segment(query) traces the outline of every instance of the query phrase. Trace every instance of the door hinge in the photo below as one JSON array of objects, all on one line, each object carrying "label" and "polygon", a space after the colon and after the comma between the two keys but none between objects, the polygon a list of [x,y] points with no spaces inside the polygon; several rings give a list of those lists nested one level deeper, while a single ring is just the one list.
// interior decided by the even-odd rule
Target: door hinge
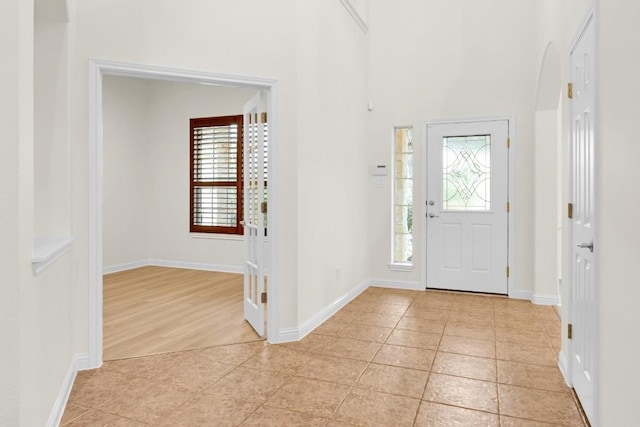
[{"label": "door hinge", "polygon": [[572,219],[573,217],[573,205],[572,203],[568,203],[567,210],[567,214],[569,219]]},{"label": "door hinge", "polygon": [[507,139],[507,148],[509,149],[511,145],[511,141],[509,136]]},{"label": "door hinge", "polygon": [[267,212],[267,202],[265,201],[261,203],[261,213],[266,214]]},{"label": "door hinge", "polygon": [[265,304],[266,302],[267,304],[267,292],[262,292],[261,295],[261,303]]},{"label": "door hinge", "polygon": [[569,99],[573,99],[573,83],[568,83],[567,95]]},{"label": "door hinge", "polygon": [[261,123],[267,123],[267,112],[262,112],[260,116],[261,120]]},{"label": "door hinge", "polygon": [[507,202],[506,207],[506,212],[509,213],[510,211],[510,202]]},{"label": "door hinge", "polygon": [[572,339],[572,324],[568,324],[567,326],[568,328],[567,333],[568,339]]},{"label": "door hinge", "polygon": [[506,268],[506,277],[509,278],[510,276],[510,268],[508,265]]}]

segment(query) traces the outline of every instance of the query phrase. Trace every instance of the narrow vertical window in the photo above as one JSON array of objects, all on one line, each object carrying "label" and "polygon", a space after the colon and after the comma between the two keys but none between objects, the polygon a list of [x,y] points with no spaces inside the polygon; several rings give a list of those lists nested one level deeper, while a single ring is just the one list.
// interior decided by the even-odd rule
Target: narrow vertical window
[{"label": "narrow vertical window", "polygon": [[406,264],[412,264],[413,199],[413,127],[396,127],[394,131],[394,169],[393,174],[394,178],[393,197],[393,263]]}]

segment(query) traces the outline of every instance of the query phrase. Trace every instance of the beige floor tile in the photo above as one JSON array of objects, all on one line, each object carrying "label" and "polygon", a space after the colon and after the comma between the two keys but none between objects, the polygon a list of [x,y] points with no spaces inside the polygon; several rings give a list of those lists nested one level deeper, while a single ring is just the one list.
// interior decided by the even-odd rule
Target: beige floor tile
[{"label": "beige floor tile", "polygon": [[338,319],[332,317],[323,323],[313,331],[316,334],[328,335],[337,336],[341,330],[345,328],[346,326],[350,324],[350,321],[346,321]]},{"label": "beige floor tile", "polygon": [[413,422],[419,406],[420,400],[401,396],[397,396],[358,388],[353,388],[332,418],[336,420],[364,426],[392,426],[396,427],[411,426]]},{"label": "beige floor tile", "polygon": [[473,339],[469,338],[446,335],[442,337],[438,350],[451,353],[461,354],[489,358],[495,358],[496,353],[495,349],[496,345],[495,341]]},{"label": "beige floor tile", "polygon": [[494,323],[493,314],[491,313],[488,314],[486,313],[471,311],[465,311],[451,310],[449,314],[448,321],[453,322],[466,323],[475,325],[488,326],[492,327]]},{"label": "beige floor tile", "polygon": [[248,417],[260,406],[261,402],[235,399],[231,397],[222,395],[202,394],[194,397],[181,406],[169,416],[159,423],[155,424],[159,427],[180,427],[203,426],[226,426],[239,425]]},{"label": "beige floor tile", "polygon": [[490,359],[473,356],[451,353],[437,352],[431,372],[457,376],[487,381],[496,382],[496,359]]},{"label": "beige floor tile", "polygon": [[349,303],[344,307],[343,306],[343,310],[348,311],[353,311],[360,312],[364,310],[368,305],[372,303],[371,300],[367,300],[367,298],[359,299],[356,298]]},{"label": "beige floor tile", "polygon": [[113,399],[114,395],[124,391],[132,378],[126,375],[106,370],[98,369],[99,370],[83,371],[79,372],[71,392],[68,400],[70,403],[89,408],[99,408],[105,406]]},{"label": "beige floor tile", "polygon": [[504,416],[500,417],[502,427],[550,427],[555,426],[552,424],[544,423],[531,420],[510,417]]},{"label": "beige floor tile", "polygon": [[317,351],[321,354],[328,356],[339,357],[366,361],[370,361],[374,356],[380,347],[381,343],[360,340],[348,338],[341,338],[337,337],[328,342],[325,347]]},{"label": "beige floor tile", "polygon": [[409,306],[407,305],[393,304],[377,303],[373,303],[366,307],[365,312],[370,312],[382,314],[395,315],[402,316],[407,310]]},{"label": "beige floor tile", "polygon": [[367,365],[367,362],[356,360],[317,355],[313,355],[312,359],[301,369],[297,373],[298,376],[349,385],[353,385]]},{"label": "beige floor tile", "polygon": [[272,406],[320,417],[330,417],[341,403],[349,390],[348,386],[305,378],[294,377],[267,400],[266,405]]},{"label": "beige floor tile", "polygon": [[140,422],[151,424],[166,417],[192,396],[191,392],[181,387],[159,383],[143,378],[132,378],[111,391],[111,397],[108,403],[96,409],[107,411],[113,414]]},{"label": "beige floor tile", "polygon": [[424,391],[429,374],[428,372],[386,365],[382,365],[371,363],[364,372],[355,385],[357,387],[398,395],[416,398],[420,399]]},{"label": "beige floor tile", "polygon": [[423,399],[429,401],[468,408],[487,412],[498,413],[498,404],[496,383],[494,383],[465,378],[432,373],[429,378]]},{"label": "beige floor tile", "polygon": [[454,300],[454,301],[451,305],[451,311],[462,312],[466,312],[475,317],[484,316],[492,319],[494,315],[493,307],[491,303],[483,302],[474,302],[470,303],[458,300]]},{"label": "beige floor tile", "polygon": [[500,423],[498,415],[459,407],[439,404],[431,402],[423,401],[420,406],[414,426],[419,427],[431,427],[435,426],[452,427],[499,427]]},{"label": "beige floor tile", "polygon": [[500,407],[502,416],[503,415],[566,426],[582,426],[582,421],[571,394],[567,393],[562,393],[508,385],[499,384]]},{"label": "beige floor tile", "polygon": [[441,338],[441,334],[429,333],[423,333],[409,330],[395,329],[389,336],[386,341],[387,344],[421,348],[436,350]]},{"label": "beige floor tile", "polygon": [[240,365],[248,359],[262,350],[262,349],[269,344],[265,341],[260,341],[248,343],[208,348],[196,351],[202,356],[215,361],[228,364]]},{"label": "beige floor tile", "polygon": [[533,331],[540,331],[544,328],[542,322],[538,319],[523,319],[517,316],[504,316],[502,317],[496,317],[495,324],[497,328],[508,329],[519,329]]},{"label": "beige floor tile", "polygon": [[259,353],[249,359],[241,365],[242,367],[262,370],[279,371],[288,374],[293,374],[310,361],[312,356],[307,353],[297,351],[277,346],[270,346],[265,348]]},{"label": "beige floor tile", "polygon": [[440,334],[444,331],[445,325],[445,320],[440,320],[426,319],[414,317],[409,317],[405,316],[397,323],[396,329],[411,330],[419,332],[428,333],[435,333]]},{"label": "beige floor tile", "polygon": [[371,326],[355,323],[351,323],[339,332],[337,336],[345,338],[350,338],[368,341],[383,343],[392,331],[392,328],[388,328],[376,326]]},{"label": "beige floor tile", "polygon": [[67,424],[62,424],[66,427],[85,427],[89,426],[94,427],[142,427],[148,425],[137,421],[121,417],[111,414],[96,410],[91,410],[76,418]]},{"label": "beige floor tile", "polygon": [[312,353],[318,353],[320,352],[335,339],[335,337],[326,335],[311,333],[301,340],[300,341],[281,344],[276,345],[279,347],[283,347],[291,349],[298,351],[302,351]]},{"label": "beige floor tile", "polygon": [[271,371],[267,371],[238,367],[227,375],[205,390],[215,394],[222,394],[250,401],[257,400],[264,401],[288,381],[289,375],[279,372]]},{"label": "beige floor tile", "polygon": [[513,343],[497,341],[496,344],[496,358],[503,360],[508,360],[518,362],[551,366],[557,366],[557,357],[553,350],[547,346],[543,347],[532,347]]},{"label": "beige floor tile", "polygon": [[61,420],[61,425],[65,425],[90,411],[90,409],[71,403],[69,403],[66,407],[64,411],[63,416]]},{"label": "beige floor tile", "polygon": [[557,367],[530,364],[498,360],[498,383],[521,386],[568,393],[570,390],[566,384],[562,375]]},{"label": "beige floor tile", "polygon": [[401,317],[402,316],[382,314],[377,313],[361,312],[353,321],[353,323],[363,324],[365,325],[383,327],[392,328],[396,326]]},{"label": "beige floor tile", "polygon": [[496,341],[501,341],[533,347],[549,348],[550,344],[549,340],[544,332],[540,330],[532,331],[496,327]]},{"label": "beige floor tile", "polygon": [[385,293],[379,296],[376,301],[378,303],[401,305],[408,306],[412,304],[415,298],[415,295],[411,293],[393,292],[391,293]]},{"label": "beige floor tile", "polygon": [[441,320],[443,321],[447,319],[450,311],[447,309],[435,308],[414,304],[408,308],[404,315],[406,317],[412,317],[424,319],[435,320]]},{"label": "beige floor tile", "polygon": [[149,379],[153,381],[177,385],[192,390],[199,390],[224,376],[233,369],[235,365],[213,361],[207,357],[201,356],[199,352],[193,351],[164,354],[156,356],[135,358],[106,362],[103,367],[104,369]]},{"label": "beige floor tile", "polygon": [[407,368],[427,371],[431,369],[432,362],[435,356],[435,352],[430,350],[417,348],[391,345],[384,344],[372,361],[379,364],[390,365]]},{"label": "beige floor tile", "polygon": [[542,323],[543,324],[545,331],[549,334],[561,334],[561,322],[558,320],[544,320],[543,318]]},{"label": "beige floor tile", "polygon": [[263,406],[248,418],[242,425],[244,427],[271,427],[294,426],[322,427],[327,425],[328,420],[323,418],[316,417],[301,413],[273,407]]},{"label": "beige floor tile", "polygon": [[495,338],[493,326],[488,326],[476,325],[459,322],[447,322],[444,332],[445,335],[456,336],[475,339],[486,340],[494,340]]}]

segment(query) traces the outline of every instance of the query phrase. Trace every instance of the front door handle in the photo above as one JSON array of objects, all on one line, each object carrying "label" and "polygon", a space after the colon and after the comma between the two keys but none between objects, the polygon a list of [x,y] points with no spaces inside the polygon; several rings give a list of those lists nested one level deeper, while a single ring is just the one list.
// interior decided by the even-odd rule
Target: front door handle
[{"label": "front door handle", "polygon": [[432,212],[431,211],[428,215],[429,218],[436,218],[440,216],[436,215]]},{"label": "front door handle", "polygon": [[581,243],[577,245],[578,248],[582,248],[589,249],[593,254],[594,247],[593,240],[592,240],[588,243]]}]

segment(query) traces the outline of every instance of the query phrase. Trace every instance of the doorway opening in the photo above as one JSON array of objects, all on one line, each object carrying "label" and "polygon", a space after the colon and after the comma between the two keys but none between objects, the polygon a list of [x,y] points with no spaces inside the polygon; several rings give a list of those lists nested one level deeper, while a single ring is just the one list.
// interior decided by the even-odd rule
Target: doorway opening
[{"label": "doorway opening", "polygon": [[[91,367],[98,367],[102,364],[104,347],[103,324],[103,294],[104,248],[105,236],[103,211],[105,199],[105,187],[103,165],[105,158],[103,91],[104,79],[109,76],[134,78],[157,82],[187,83],[191,84],[215,86],[222,88],[235,88],[239,91],[263,92],[265,100],[265,111],[269,112],[268,157],[269,186],[265,193],[269,200],[276,201],[278,188],[277,159],[277,112],[275,108],[277,93],[277,82],[273,80],[239,76],[233,76],[121,63],[94,60],[90,62],[90,159],[89,163],[90,207],[90,263],[89,304],[90,308],[89,341],[89,358]],[[268,239],[264,239],[265,265],[261,266],[269,272],[269,285],[270,301],[266,334],[270,341],[278,341],[278,271],[274,266],[277,260],[277,254],[271,249],[277,247],[278,205],[272,202],[269,207]],[[188,263],[177,267],[190,267]],[[162,265],[162,259],[156,260],[158,264]],[[183,138],[175,143],[183,142]],[[150,264],[154,264],[152,257]]]}]

